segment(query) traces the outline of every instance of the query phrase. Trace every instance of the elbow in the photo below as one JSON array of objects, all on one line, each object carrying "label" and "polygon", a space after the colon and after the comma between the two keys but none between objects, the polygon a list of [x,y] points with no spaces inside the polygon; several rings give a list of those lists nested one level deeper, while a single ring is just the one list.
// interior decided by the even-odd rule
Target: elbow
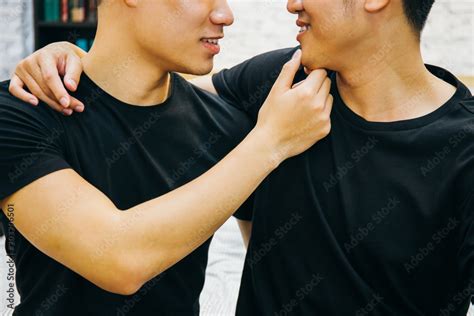
[{"label": "elbow", "polygon": [[126,296],[130,296],[135,294],[138,292],[142,285],[136,282],[128,280],[118,280],[120,281],[109,282],[103,289],[111,293]]},{"label": "elbow", "polygon": [[145,283],[143,276],[143,271],[141,267],[137,267],[137,263],[133,264],[129,261],[125,260],[119,260],[105,269],[108,271],[102,271],[99,282],[95,284],[104,290],[114,294],[128,296],[136,294]]}]

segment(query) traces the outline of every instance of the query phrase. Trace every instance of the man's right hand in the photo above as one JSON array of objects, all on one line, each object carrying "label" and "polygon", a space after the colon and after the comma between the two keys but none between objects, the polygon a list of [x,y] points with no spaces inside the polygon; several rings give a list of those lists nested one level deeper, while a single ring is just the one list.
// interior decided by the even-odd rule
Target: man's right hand
[{"label": "man's right hand", "polygon": [[326,70],[320,69],[312,71],[305,80],[293,85],[294,78],[301,65],[301,50],[297,50],[291,60],[286,63],[259,112],[255,130],[264,131],[267,146],[272,147],[274,162],[279,163],[286,159],[301,153],[328,135],[331,129],[330,115],[333,103],[333,97],[330,93],[331,81],[327,76]]},{"label": "man's right hand", "polygon": [[23,60],[18,64],[12,77],[9,89],[10,93],[21,100],[36,106],[39,102],[38,99],[44,102],[57,111],[61,112],[65,115],[71,115],[74,110],[78,112],[84,111],[84,104],[80,101],[69,95],[68,91],[76,91],[82,71],[82,64],[81,59],[86,53],[79,48],[72,44],[67,42],[57,42],[49,45],[37,51]]}]

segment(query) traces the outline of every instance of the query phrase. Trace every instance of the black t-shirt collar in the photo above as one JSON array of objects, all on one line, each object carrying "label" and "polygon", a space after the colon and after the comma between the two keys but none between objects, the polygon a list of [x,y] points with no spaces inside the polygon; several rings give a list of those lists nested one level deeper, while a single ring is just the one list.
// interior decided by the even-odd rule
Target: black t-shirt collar
[{"label": "black t-shirt collar", "polygon": [[427,69],[434,75],[456,87],[456,92],[446,103],[434,111],[426,115],[417,118],[391,122],[376,122],[368,121],[351,110],[344,102],[341,97],[337,88],[335,72],[330,74],[333,83],[332,92],[334,99],[334,111],[351,124],[366,130],[378,130],[382,131],[397,130],[406,130],[418,128],[429,124],[435,121],[453,109],[455,105],[464,99],[471,96],[470,90],[452,74],[448,71],[442,68],[430,65],[426,65]]}]

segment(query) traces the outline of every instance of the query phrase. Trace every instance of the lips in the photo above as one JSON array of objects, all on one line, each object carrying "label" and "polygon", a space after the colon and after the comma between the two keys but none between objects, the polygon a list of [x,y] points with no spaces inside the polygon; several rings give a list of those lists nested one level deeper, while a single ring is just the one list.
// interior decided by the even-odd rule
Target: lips
[{"label": "lips", "polygon": [[209,37],[205,38],[202,38],[201,41],[203,44],[203,45],[211,54],[216,55],[220,52],[219,40],[224,37]]},{"label": "lips", "polygon": [[302,20],[298,19],[296,22],[296,25],[300,27],[299,33],[303,33],[307,31],[311,28],[311,25],[308,23]]},{"label": "lips", "polygon": [[300,28],[298,34],[296,38],[298,42],[301,42],[303,36],[307,31],[311,29],[311,25],[308,23],[300,19],[299,18],[296,22],[297,26],[301,27]]}]

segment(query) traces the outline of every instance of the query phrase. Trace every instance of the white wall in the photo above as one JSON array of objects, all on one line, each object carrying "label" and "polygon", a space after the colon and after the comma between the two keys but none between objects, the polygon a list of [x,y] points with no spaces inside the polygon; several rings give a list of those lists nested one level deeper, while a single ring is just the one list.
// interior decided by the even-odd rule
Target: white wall
[{"label": "white wall", "polygon": [[[257,54],[273,49],[298,45],[295,39],[297,29],[295,25],[295,17],[286,11],[286,0],[228,0],[235,11],[236,23],[226,31],[226,38],[223,43],[223,53],[217,58],[216,69],[231,66]],[[423,37],[423,50],[427,62],[436,64],[445,67],[459,75],[474,76],[474,0],[437,0]],[[18,61],[32,51],[32,12],[31,8],[32,0],[0,0],[0,79],[6,79]]]}]

